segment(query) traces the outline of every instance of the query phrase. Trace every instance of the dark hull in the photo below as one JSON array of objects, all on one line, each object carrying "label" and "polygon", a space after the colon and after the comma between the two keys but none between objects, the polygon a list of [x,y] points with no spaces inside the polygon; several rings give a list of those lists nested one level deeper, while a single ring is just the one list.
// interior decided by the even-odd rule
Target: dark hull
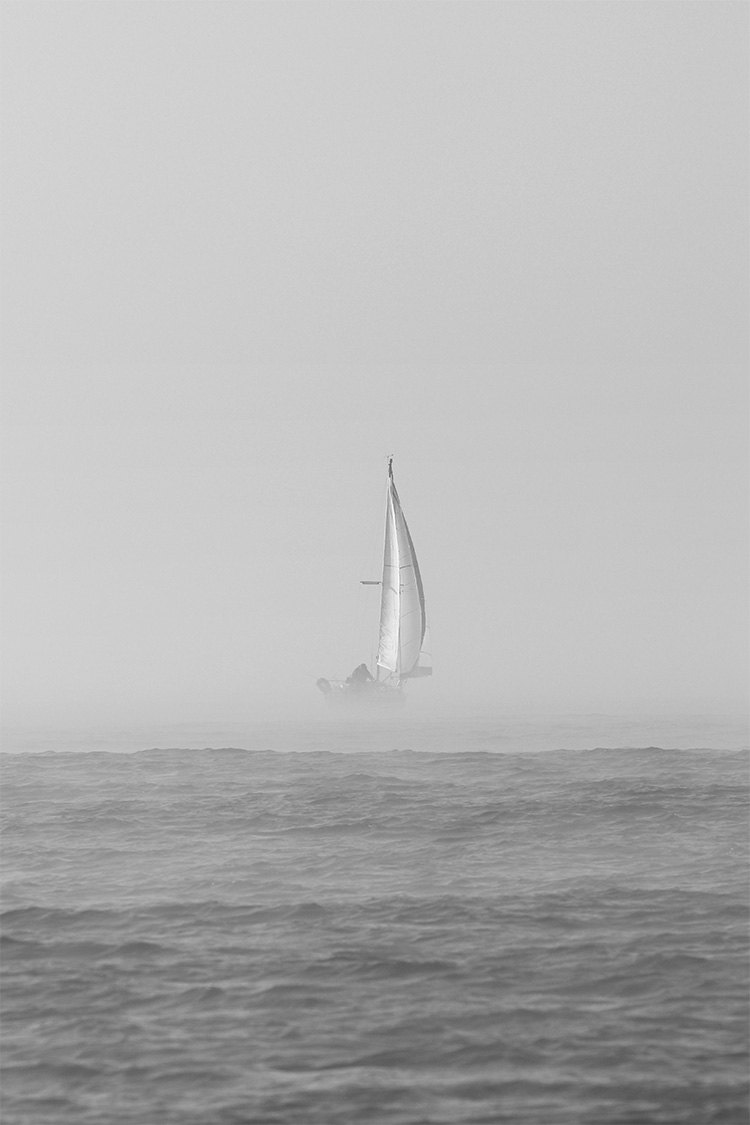
[{"label": "dark hull", "polygon": [[325,697],[328,706],[338,709],[392,710],[402,707],[405,701],[405,694],[400,688],[373,681],[364,685],[357,685],[334,683],[319,680],[318,685]]}]

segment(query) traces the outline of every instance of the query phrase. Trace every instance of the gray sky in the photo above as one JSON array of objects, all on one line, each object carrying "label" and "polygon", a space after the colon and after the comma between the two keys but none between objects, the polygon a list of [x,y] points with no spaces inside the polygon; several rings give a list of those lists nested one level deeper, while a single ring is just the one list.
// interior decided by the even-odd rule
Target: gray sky
[{"label": "gray sky", "polygon": [[378,574],[387,453],[395,453],[396,479],[423,568],[436,677],[411,688],[416,708],[737,708],[747,693],[747,6],[739,3],[145,3],[3,4],[4,695],[7,718],[226,719],[318,709],[315,678],[343,674],[371,654],[378,594],[357,584]]}]

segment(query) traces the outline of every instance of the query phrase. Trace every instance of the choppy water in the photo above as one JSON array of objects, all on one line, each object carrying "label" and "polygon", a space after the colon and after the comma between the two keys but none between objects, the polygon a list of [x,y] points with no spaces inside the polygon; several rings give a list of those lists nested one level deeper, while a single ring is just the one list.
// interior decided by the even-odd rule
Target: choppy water
[{"label": "choppy water", "polygon": [[734,750],[593,749],[514,753],[369,750],[339,729],[336,753],[230,749],[158,749],[135,753],[23,753],[6,756],[3,768],[3,1125],[144,1123],[324,1125],[510,1122],[514,1125],[747,1122],[747,756]]}]

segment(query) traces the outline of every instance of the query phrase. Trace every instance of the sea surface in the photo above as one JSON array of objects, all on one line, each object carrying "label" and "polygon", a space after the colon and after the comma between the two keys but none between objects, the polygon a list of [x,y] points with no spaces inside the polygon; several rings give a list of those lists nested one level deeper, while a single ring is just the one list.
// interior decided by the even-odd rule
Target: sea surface
[{"label": "sea surface", "polygon": [[325,722],[237,730],[227,745],[196,728],[172,742],[149,741],[147,731],[13,737],[2,764],[2,1117],[3,1125],[303,1125],[511,1123],[515,1125],[745,1124],[748,1119],[748,760],[743,739],[719,723],[691,745],[691,730],[651,726],[660,744],[596,741],[600,733],[633,734],[591,717],[546,726],[507,723]]}]

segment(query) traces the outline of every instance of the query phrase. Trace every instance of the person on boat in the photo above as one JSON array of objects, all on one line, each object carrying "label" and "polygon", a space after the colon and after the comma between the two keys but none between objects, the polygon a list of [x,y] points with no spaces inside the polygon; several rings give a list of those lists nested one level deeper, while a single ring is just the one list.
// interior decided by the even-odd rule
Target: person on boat
[{"label": "person on boat", "polygon": [[348,678],[346,682],[356,689],[360,690],[366,687],[373,682],[373,677],[367,668],[366,664],[362,663],[352,673]]}]

